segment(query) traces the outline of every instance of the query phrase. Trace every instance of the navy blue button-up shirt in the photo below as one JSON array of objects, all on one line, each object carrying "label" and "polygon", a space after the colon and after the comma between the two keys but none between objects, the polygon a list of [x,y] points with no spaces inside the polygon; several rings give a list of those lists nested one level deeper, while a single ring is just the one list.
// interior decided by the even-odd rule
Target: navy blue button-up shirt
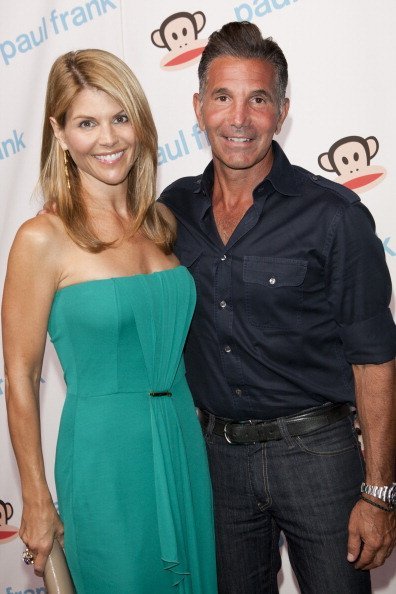
[{"label": "navy blue button-up shirt", "polygon": [[274,162],[269,175],[254,189],[254,202],[240,222],[226,245],[222,243],[215,224],[211,206],[214,166],[210,163],[202,176],[182,178],[166,188],[160,199],[172,210],[178,220],[178,236],[174,252],[194,276],[197,289],[197,304],[185,350],[187,377],[196,405],[219,416],[235,419],[275,418],[328,402],[354,402],[354,384],[351,364],[380,363],[391,360],[395,356],[396,330],[389,308],[391,285],[381,241],[377,238],[372,217],[357,195],[342,186],[290,164],[278,144],[273,142]]}]

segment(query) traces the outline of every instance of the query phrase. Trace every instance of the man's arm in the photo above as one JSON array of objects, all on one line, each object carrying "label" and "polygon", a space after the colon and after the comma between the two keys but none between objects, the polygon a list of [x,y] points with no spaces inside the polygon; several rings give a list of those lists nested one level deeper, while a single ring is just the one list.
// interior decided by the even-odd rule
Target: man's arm
[{"label": "man's arm", "polygon": [[[396,457],[396,423],[395,360],[380,364],[353,365],[355,381],[356,405],[363,439],[366,468],[366,483],[379,486],[391,484],[394,480]],[[351,512],[349,524],[348,560],[355,563],[357,569],[372,569],[381,565],[391,553],[396,543],[396,513],[384,511],[360,499]],[[373,496],[367,495],[374,503],[385,504]]]}]

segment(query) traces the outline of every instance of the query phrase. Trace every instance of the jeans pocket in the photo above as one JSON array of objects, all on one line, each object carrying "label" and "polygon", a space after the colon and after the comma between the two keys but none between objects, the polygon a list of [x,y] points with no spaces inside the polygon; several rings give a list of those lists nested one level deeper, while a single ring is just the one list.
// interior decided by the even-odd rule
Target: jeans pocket
[{"label": "jeans pocket", "polygon": [[348,417],[329,426],[309,434],[294,437],[296,445],[303,451],[310,454],[322,456],[332,456],[345,453],[354,450],[359,450],[359,444],[350,417]]}]

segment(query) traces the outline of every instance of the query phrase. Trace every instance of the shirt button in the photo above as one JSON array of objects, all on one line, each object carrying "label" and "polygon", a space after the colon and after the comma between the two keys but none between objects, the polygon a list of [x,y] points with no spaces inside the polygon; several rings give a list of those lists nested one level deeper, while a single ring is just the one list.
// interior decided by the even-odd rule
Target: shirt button
[{"label": "shirt button", "polygon": [[226,353],[230,353],[231,351],[231,347],[228,345],[227,344],[224,348],[224,350]]},{"label": "shirt button", "polygon": [[227,256],[225,254],[221,257],[221,261],[222,261],[226,260]]},{"label": "shirt button", "polygon": [[277,282],[276,281],[275,277],[271,277],[269,280],[269,282],[272,286],[273,285]]},{"label": "shirt button", "polygon": [[238,388],[236,390],[235,388],[235,393],[237,396],[241,396],[242,394],[242,390]]},{"label": "shirt button", "polygon": [[222,300],[219,304],[221,308],[225,308],[227,304],[226,301]]}]

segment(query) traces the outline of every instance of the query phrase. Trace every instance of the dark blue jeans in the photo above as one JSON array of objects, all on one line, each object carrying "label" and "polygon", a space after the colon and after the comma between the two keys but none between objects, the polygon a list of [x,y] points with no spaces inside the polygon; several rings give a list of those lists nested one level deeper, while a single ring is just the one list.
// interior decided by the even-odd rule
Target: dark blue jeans
[{"label": "dark blue jeans", "polygon": [[325,428],[303,436],[291,437],[282,421],[278,421],[284,437],[280,440],[250,445],[235,445],[227,443],[225,439],[212,433],[211,422],[204,429],[211,472],[214,495],[219,585],[219,594],[278,594],[277,575],[281,565],[279,550],[279,536],[281,529],[287,539],[290,562],[303,594],[369,594],[371,590],[369,572],[355,569],[346,559],[349,514],[359,497],[360,485],[365,474],[359,445],[351,416]]}]

